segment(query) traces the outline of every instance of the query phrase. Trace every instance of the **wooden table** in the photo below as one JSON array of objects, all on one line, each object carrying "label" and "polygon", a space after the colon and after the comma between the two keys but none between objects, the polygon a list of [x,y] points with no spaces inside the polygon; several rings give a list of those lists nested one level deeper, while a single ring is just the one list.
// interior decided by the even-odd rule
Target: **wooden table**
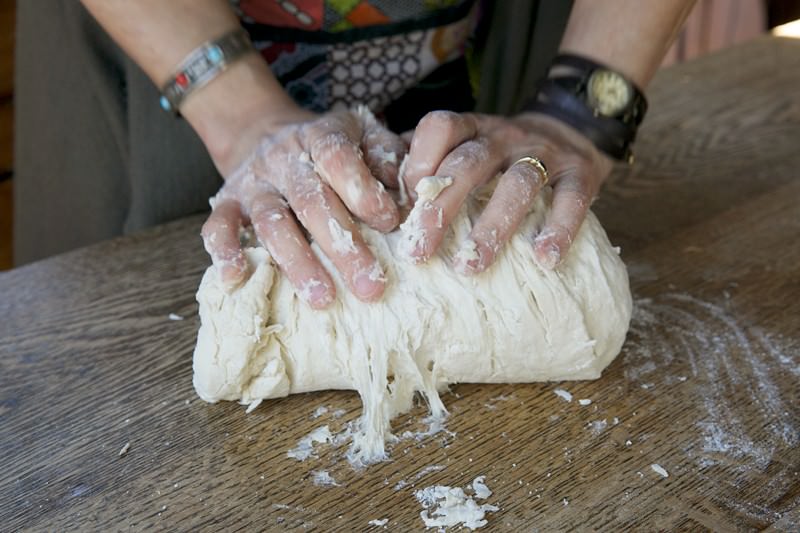
[{"label": "wooden table", "polygon": [[[47,260],[0,276],[0,529],[69,530],[175,529],[180,530],[367,530],[370,520],[388,518],[387,528],[396,532],[423,528],[413,490],[435,484],[463,486],[483,474],[501,511],[488,514],[490,530],[755,529],[800,529],[800,83],[800,41],[764,39],[662,72],[651,89],[652,112],[640,136],[638,164],[613,175],[595,209],[629,266],[636,305],[630,337],[619,357],[597,381],[509,386],[461,385],[443,398],[452,413],[447,427],[455,434],[397,443],[390,461],[356,472],[340,458],[344,448],[319,447],[319,458],[297,463],[285,453],[313,429],[327,423],[336,430],[361,412],[357,394],[344,392],[310,394],[266,402],[249,416],[235,403],[207,404],[195,397],[191,382],[191,356],[198,324],[194,294],[207,261],[198,236],[201,218],[193,218]],[[315,486],[313,472],[327,470],[339,486]],[[396,421],[396,428],[414,427],[424,408]],[[560,386],[574,395],[569,403],[552,392]],[[664,467],[670,477],[657,474],[654,464]],[[186,317],[181,321],[169,320],[170,312]],[[313,419],[320,405],[330,411]]]}]

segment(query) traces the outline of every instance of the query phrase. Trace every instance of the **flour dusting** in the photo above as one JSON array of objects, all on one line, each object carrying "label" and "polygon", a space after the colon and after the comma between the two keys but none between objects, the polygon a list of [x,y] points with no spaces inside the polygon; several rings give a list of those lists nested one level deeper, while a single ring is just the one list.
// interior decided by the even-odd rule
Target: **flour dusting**
[{"label": "flour dusting", "polygon": [[[658,300],[640,299],[635,302],[628,342],[622,353],[626,377],[630,382],[644,381],[646,386],[664,375],[670,366],[682,363],[690,365],[692,380],[699,382],[696,388],[707,416],[695,422],[699,438],[691,451],[701,467],[721,463],[748,464],[765,469],[777,446],[795,446],[800,444],[800,414],[779,388],[775,378],[782,373],[800,373],[800,359],[796,350],[792,353],[779,348],[760,330],[750,331],[743,327],[723,307],[683,294],[672,293],[661,296]],[[760,424],[749,426],[744,422],[749,419],[762,420]],[[743,417],[744,412],[753,409],[755,416]],[[680,376],[673,381],[686,381],[686,376]],[[746,405],[742,405],[741,397],[747,397]]]},{"label": "flour dusting", "polygon": [[324,406],[320,406],[313,412],[312,416],[311,414],[312,419],[316,419],[325,414],[328,412],[328,408]]},{"label": "flour dusting", "polygon": [[313,472],[313,481],[314,485],[321,486],[340,486],[328,471],[322,470]]},{"label": "flour dusting", "polygon": [[334,437],[327,424],[316,429],[300,440],[295,448],[287,452],[287,456],[303,462],[310,457],[317,457],[314,452],[314,445],[320,443],[328,443],[333,441]]},{"label": "flour dusting", "polygon": [[328,218],[328,227],[331,239],[331,245],[334,251],[340,254],[345,255],[358,252],[354,242],[352,232],[344,229],[338,221],[333,218]]}]

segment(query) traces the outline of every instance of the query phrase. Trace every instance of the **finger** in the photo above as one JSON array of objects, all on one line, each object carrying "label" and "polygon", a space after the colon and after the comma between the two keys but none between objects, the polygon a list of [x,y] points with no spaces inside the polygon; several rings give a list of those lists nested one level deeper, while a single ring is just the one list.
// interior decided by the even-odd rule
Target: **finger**
[{"label": "finger", "polygon": [[438,249],[450,224],[457,214],[465,200],[472,190],[497,174],[505,158],[502,150],[483,136],[461,144],[447,156],[435,172],[436,177],[452,177],[452,184],[443,190],[432,200],[419,199],[425,203],[415,206],[416,213],[410,223],[418,225],[417,234],[424,236],[416,240],[414,248],[407,251],[407,255],[415,262],[426,262]]},{"label": "finger", "polygon": [[530,210],[535,197],[545,183],[545,176],[531,164],[519,162],[512,165],[500,178],[493,194],[470,233],[469,239],[463,243],[461,249],[455,256],[454,267],[460,274],[473,275],[485,271],[494,261],[498,253],[515,232]]},{"label": "finger", "polygon": [[309,164],[299,164],[294,167],[294,178],[286,189],[281,191],[302,224],[311,234],[325,254],[332,262],[352,292],[362,301],[374,301],[380,298],[384,290],[386,281],[381,267],[365,243],[355,223],[334,191],[320,179]]},{"label": "finger", "polygon": [[474,137],[477,132],[477,124],[475,118],[468,114],[460,114],[448,111],[435,111],[423,116],[416,128],[412,139],[406,164],[402,178],[410,196],[415,199],[415,187],[423,177],[434,175],[446,156],[458,146]]},{"label": "finger", "polygon": [[403,156],[407,151],[407,144],[400,137],[383,126],[365,106],[359,106],[357,113],[362,122],[363,133],[361,143],[364,150],[364,158],[368,168],[372,175],[385,185],[394,189],[399,188],[397,179],[400,163]]},{"label": "finger", "polygon": [[295,289],[299,297],[316,309],[323,309],[335,300],[335,285],[327,272],[314,255],[307,241],[283,199],[275,193],[264,193],[252,200],[250,214],[255,232],[260,241],[268,250],[279,267]]},{"label": "finger", "polygon": [[304,145],[309,153],[319,175],[339,196],[350,211],[370,226],[380,231],[388,232],[399,223],[399,212],[393,200],[381,183],[376,180],[368,169],[359,146],[353,140],[360,140],[363,132],[358,119],[351,112],[330,116],[310,124],[304,130]]},{"label": "finger", "polygon": [[568,174],[559,178],[553,186],[553,198],[551,208],[545,220],[545,224],[534,240],[534,251],[535,257],[540,266],[549,269],[553,269],[563,261],[585,217],[595,192],[590,183],[585,177],[583,169],[576,169]]},{"label": "finger", "polygon": [[242,225],[243,217],[238,203],[233,200],[222,200],[216,204],[209,217],[203,225],[201,233],[205,248],[211,257],[213,263],[218,270],[223,284],[227,290],[232,290],[246,279],[248,271],[248,265],[240,246],[239,232]]}]

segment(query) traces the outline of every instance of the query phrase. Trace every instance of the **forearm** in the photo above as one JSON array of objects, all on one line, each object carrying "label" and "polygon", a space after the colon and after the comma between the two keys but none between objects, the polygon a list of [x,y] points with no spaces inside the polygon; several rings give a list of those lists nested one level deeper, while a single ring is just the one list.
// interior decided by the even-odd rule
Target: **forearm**
[{"label": "forearm", "polygon": [[559,51],[585,56],[607,65],[625,75],[641,87],[645,87],[653,77],[668,49],[694,4],[694,0],[663,0],[643,2],[639,0],[576,0]]},{"label": "forearm", "polygon": [[[192,50],[237,28],[239,23],[227,0],[83,0],[84,5],[128,55],[139,65],[158,87],[162,86],[174,72],[175,68]],[[237,152],[248,149],[237,142],[247,124],[254,123],[253,117],[264,115],[280,123],[280,117],[298,109],[271,73],[265,62],[255,54],[251,54],[235,63],[205,86],[197,89],[186,99],[181,107],[182,114],[199,135],[222,171],[227,172],[242,156]]]}]

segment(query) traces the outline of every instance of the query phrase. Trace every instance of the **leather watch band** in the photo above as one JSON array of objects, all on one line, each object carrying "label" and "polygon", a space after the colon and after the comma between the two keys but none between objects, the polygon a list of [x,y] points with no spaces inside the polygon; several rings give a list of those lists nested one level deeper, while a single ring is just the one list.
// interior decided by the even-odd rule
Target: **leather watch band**
[{"label": "leather watch band", "polygon": [[553,117],[573,127],[588,137],[599,149],[614,159],[632,161],[631,146],[647,109],[647,101],[641,90],[630,80],[623,75],[588,58],[571,54],[560,54],[552,61],[550,76],[539,84],[537,95],[532,103],[526,106],[526,110],[539,112]]},{"label": "leather watch band", "polygon": [[602,70],[612,72],[627,83],[633,92],[629,111],[620,120],[626,123],[638,126],[643,119],[647,109],[647,100],[642,90],[630,79],[606,66],[585,57],[572,54],[563,53],[556,56],[551,63],[551,68],[558,66],[571,67],[578,75],[553,77],[553,79],[559,79],[562,84],[573,82],[572,87],[577,90],[586,90],[586,84],[594,72]]},{"label": "leather watch band", "polygon": [[593,142],[597,148],[611,157],[618,160],[630,160],[631,154],[630,146],[635,138],[636,131],[611,118],[597,116],[587,107],[583,101],[551,79],[547,79],[540,84],[537,96],[533,103],[525,108],[529,111],[540,112],[562,121],[581,132]]}]

